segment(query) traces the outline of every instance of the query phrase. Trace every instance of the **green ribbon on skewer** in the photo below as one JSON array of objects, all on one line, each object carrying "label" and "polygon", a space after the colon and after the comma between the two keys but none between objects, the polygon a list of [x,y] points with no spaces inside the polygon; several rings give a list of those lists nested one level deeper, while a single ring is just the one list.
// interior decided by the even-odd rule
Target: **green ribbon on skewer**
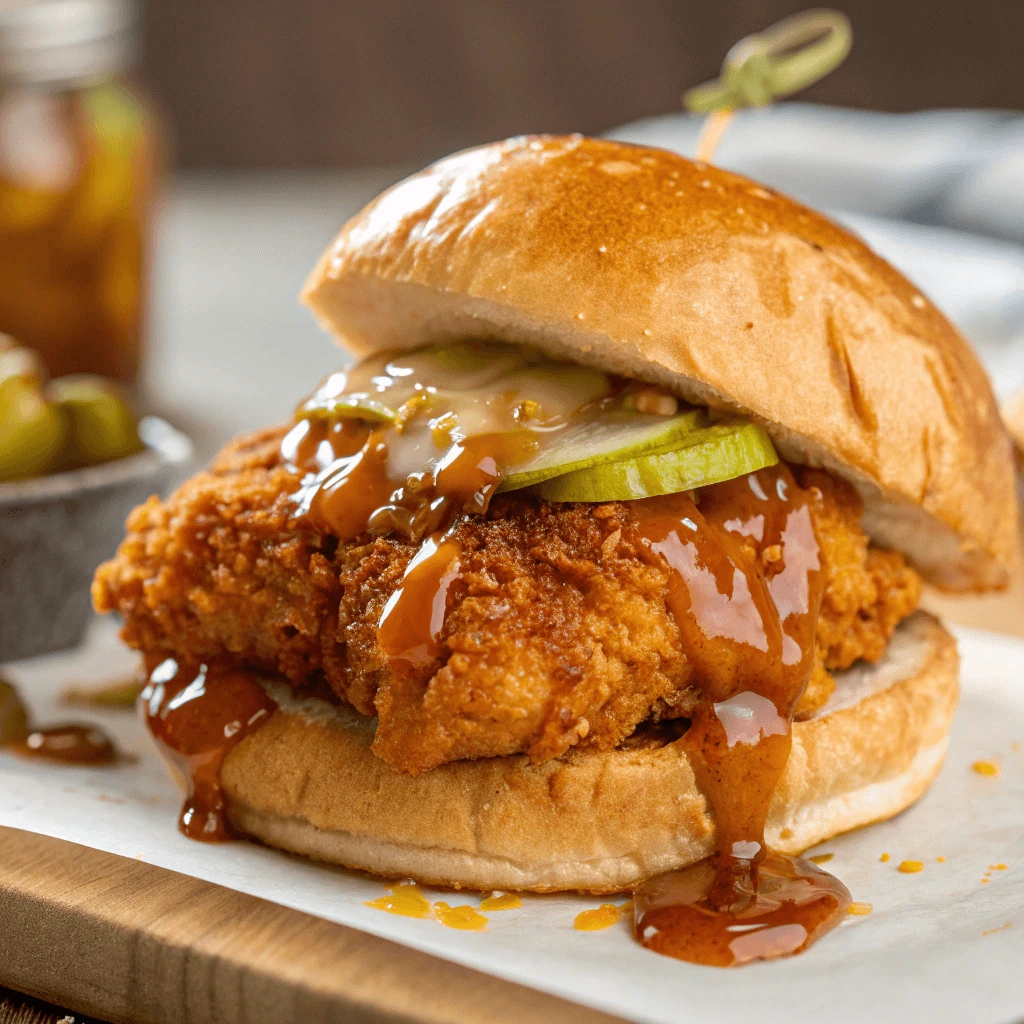
[{"label": "green ribbon on skewer", "polygon": [[810,86],[839,66],[849,53],[852,45],[852,27],[846,15],[836,10],[814,9],[790,16],[761,32],[744,38],[733,46],[725,57],[720,78],[689,89],[683,96],[684,106],[692,112],[708,114],[716,111],[763,106]]}]

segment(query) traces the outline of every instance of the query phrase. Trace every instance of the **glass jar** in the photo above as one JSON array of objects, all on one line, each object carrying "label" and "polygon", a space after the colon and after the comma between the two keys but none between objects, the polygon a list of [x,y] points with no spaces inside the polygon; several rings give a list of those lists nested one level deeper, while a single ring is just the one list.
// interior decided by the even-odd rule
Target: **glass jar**
[{"label": "glass jar", "polygon": [[125,77],[132,53],[133,13],[127,0],[17,0],[0,3],[0,331],[38,352],[52,376],[89,371],[133,383],[140,365],[146,288],[147,247],[157,167],[157,132],[153,115]]}]

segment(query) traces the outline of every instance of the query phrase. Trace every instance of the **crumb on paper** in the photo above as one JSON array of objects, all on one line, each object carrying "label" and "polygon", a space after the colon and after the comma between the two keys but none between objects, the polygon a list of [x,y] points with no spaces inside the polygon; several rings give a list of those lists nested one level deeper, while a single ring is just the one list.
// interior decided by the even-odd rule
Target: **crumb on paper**
[{"label": "crumb on paper", "polygon": [[936,858],[936,862],[939,863],[945,863],[946,861],[946,857],[944,856],[937,856]]},{"label": "crumb on paper", "polygon": [[896,869],[901,873],[912,874],[921,872],[924,868],[924,862],[917,860],[902,860]]},{"label": "crumb on paper", "polygon": [[873,905],[868,902],[853,901],[847,908],[847,914],[855,916],[865,916],[871,913],[873,909]]},{"label": "crumb on paper", "polygon": [[890,859],[890,854],[884,851],[879,858],[880,862],[887,863]]},{"label": "crumb on paper", "polygon": [[989,871],[1002,871],[1007,870],[1007,864],[999,862],[1001,863],[993,864],[989,865]]},{"label": "crumb on paper", "polygon": [[830,852],[828,853],[824,853],[811,856],[807,859],[813,863],[818,865],[826,863],[833,859],[834,854]]},{"label": "crumb on paper", "polygon": [[996,762],[988,760],[978,760],[973,763],[971,767],[975,773],[988,777],[997,777],[1000,773],[1000,766]]}]

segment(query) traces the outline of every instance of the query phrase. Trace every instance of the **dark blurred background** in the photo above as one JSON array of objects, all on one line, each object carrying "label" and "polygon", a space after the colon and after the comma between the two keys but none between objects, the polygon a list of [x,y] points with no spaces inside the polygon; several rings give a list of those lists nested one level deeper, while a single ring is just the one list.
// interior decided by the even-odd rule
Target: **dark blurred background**
[{"label": "dark blurred background", "polygon": [[[808,5],[804,0],[430,0],[150,0],[144,12],[143,78],[170,122],[174,162],[183,167],[351,167],[422,162],[467,145],[523,132],[576,130],[595,134],[634,118],[676,109],[683,88],[716,76],[726,49],[740,38]],[[854,26],[854,51],[843,67],[800,98],[808,101],[895,111],[940,107],[1024,108],[1024,1],[1010,0],[842,0]]]}]

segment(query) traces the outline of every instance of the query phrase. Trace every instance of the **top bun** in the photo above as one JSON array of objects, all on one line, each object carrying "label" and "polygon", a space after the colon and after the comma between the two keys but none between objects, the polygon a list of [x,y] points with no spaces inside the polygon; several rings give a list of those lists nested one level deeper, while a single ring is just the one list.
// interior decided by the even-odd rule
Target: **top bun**
[{"label": "top bun", "polygon": [[1015,550],[1015,495],[1010,447],[985,372],[957,330],[914,286],[852,234],[790,199],[734,174],[661,150],[572,136],[518,138],[458,153],[395,185],[348,222],[320,260],[303,290],[303,299],[346,348],[357,354],[469,337],[528,343],[548,353],[668,387],[689,402],[742,413],[764,424],[785,460],[826,468],[854,484],[865,500],[864,528],[880,544],[904,551],[930,580],[948,589],[987,589],[1007,584]]}]

